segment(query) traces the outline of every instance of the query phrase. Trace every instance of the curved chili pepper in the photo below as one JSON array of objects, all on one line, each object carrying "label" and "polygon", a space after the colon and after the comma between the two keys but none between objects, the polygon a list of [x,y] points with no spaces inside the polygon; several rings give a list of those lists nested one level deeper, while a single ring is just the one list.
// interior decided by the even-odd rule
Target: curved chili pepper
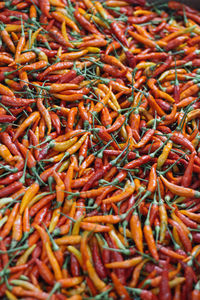
[{"label": "curved chili pepper", "polygon": [[149,209],[148,213],[143,230],[144,231],[144,235],[148,245],[149,250],[154,258],[156,259],[154,260],[158,260],[159,258],[158,253],[156,247],[155,241],[154,239],[152,230],[150,225],[149,218],[150,214],[150,210]]},{"label": "curved chili pepper", "polygon": [[192,189],[181,187],[171,183],[168,181],[161,175],[162,176],[160,176],[163,182],[171,192],[176,194],[180,196],[193,197],[194,197],[198,198],[199,196],[199,192]]}]

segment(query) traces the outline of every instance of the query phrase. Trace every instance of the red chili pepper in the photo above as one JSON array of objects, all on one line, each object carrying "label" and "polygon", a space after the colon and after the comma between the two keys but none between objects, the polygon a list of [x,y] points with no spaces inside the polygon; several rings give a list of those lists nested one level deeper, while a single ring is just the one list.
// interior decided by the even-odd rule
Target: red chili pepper
[{"label": "red chili pepper", "polygon": [[99,33],[98,31],[93,24],[92,24],[88,21],[87,20],[85,17],[78,12],[78,8],[76,11],[75,9],[74,16],[76,19],[80,24],[83,28],[90,32],[94,34],[98,34]]},{"label": "red chili pepper", "polygon": [[192,152],[190,158],[189,162],[185,171],[184,176],[183,174],[182,185],[185,187],[189,187],[191,183],[192,179],[192,175],[193,167],[194,162],[195,152]]},{"label": "red chili pepper", "polygon": [[[114,272],[120,280],[122,284],[125,284],[126,279],[125,276],[125,269],[119,268],[117,269],[115,269]],[[119,252],[115,251],[114,251],[112,252],[113,256],[113,260],[116,261],[123,261],[123,258],[122,256]],[[110,239],[112,238],[110,238],[106,239],[107,242],[109,247],[114,249],[118,249],[117,248],[113,240]]]},{"label": "red chili pepper", "polygon": [[71,266],[71,270],[72,276],[80,276],[80,266],[78,261],[75,256],[71,253],[70,260],[71,265],[69,266]]},{"label": "red chili pepper", "polygon": [[97,273],[101,279],[105,279],[107,277],[107,273],[105,268],[102,262],[102,259],[101,259],[98,247],[98,244],[95,238],[94,240],[93,238],[92,243],[92,255],[94,263],[95,268]]},{"label": "red chili pepper", "polygon": [[0,189],[0,196],[1,198],[6,197],[12,194],[22,188],[23,184],[21,182],[17,181],[16,181],[12,183],[7,186]]},{"label": "red chili pepper", "polygon": [[156,77],[165,71],[165,70],[169,68],[172,62],[172,57],[173,56],[169,55],[165,62],[161,65],[154,71],[152,76],[155,78]]},{"label": "red chili pepper", "polygon": [[186,251],[190,252],[192,248],[192,246],[187,234],[177,222],[173,220],[169,219],[169,223],[176,227],[177,230],[179,235],[180,235],[180,238],[186,250]]},{"label": "red chili pepper", "polygon": [[155,17],[157,16],[153,13],[151,14],[150,14],[138,17],[130,16],[127,21],[130,23],[135,24],[140,24],[145,23],[151,21]]},{"label": "red chili pepper", "polygon": [[7,185],[12,183],[18,180],[22,177],[23,173],[21,170],[20,172],[19,172],[9,175],[6,177],[2,179],[0,179],[0,184],[3,185]]},{"label": "red chili pepper", "polygon": [[167,260],[163,268],[162,274],[162,278],[160,282],[159,291],[159,298],[163,300],[165,299],[168,300],[172,299],[171,294],[171,292],[169,284],[169,274],[168,276],[169,270],[169,260]]},{"label": "red chili pepper", "polygon": [[30,104],[35,102],[35,100],[33,99],[31,99],[17,98],[9,96],[1,95],[1,103],[7,106],[8,105],[13,107],[26,106],[30,105]]},{"label": "red chili pepper", "polygon": [[121,41],[124,46],[129,47],[129,44],[125,36],[123,31],[120,27],[117,22],[112,22],[111,25],[110,25],[113,32],[119,40],[120,41]]}]

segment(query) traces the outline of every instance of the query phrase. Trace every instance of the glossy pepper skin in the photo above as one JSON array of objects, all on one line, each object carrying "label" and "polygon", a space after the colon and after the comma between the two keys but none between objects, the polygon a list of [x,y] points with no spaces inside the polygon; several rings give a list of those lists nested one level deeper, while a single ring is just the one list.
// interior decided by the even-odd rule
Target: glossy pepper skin
[{"label": "glossy pepper skin", "polygon": [[187,5],[174,1],[151,7],[143,0],[108,0],[104,1],[76,0],[12,0],[0,1],[0,299],[41,299],[64,300],[99,299],[190,300],[199,300],[200,224],[200,143],[199,121],[200,115],[200,73],[198,68],[200,64],[200,13]]}]

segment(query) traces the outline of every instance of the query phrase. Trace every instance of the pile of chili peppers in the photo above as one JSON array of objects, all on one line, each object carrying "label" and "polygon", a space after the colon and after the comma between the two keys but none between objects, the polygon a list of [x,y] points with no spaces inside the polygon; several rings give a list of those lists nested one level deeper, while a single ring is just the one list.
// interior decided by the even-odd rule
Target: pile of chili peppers
[{"label": "pile of chili peppers", "polygon": [[200,134],[199,130],[200,112],[200,13],[186,5],[173,1],[163,4],[156,3],[149,5],[143,0],[110,0],[104,1],[80,0],[6,0],[0,4],[0,299],[20,299],[78,300],[91,299],[200,300]]}]

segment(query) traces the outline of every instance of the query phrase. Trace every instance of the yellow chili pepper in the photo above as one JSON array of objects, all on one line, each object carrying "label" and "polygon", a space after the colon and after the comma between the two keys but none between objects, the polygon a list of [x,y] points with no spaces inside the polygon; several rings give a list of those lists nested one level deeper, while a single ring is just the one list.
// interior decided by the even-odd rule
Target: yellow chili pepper
[{"label": "yellow chili pepper", "polygon": [[168,222],[168,218],[166,209],[162,199],[160,199],[159,204],[159,208],[160,224],[160,243],[163,243],[167,229]]},{"label": "yellow chili pepper", "polygon": [[83,266],[83,262],[81,253],[78,249],[73,246],[69,246],[68,245],[67,250],[73,254],[74,254],[74,255],[78,261],[81,267]]},{"label": "yellow chili pepper", "polygon": [[20,214],[22,214],[24,210],[27,206],[28,204],[33,198],[37,193],[39,190],[39,186],[38,182],[34,182],[26,191],[25,194],[22,199],[20,207]]},{"label": "yellow chili pepper", "polygon": [[62,22],[61,31],[64,38],[67,43],[69,42],[69,40],[66,29],[66,24],[65,20]]},{"label": "yellow chili pepper", "polygon": [[18,298],[8,290],[6,290],[5,293],[8,299],[11,300],[18,300]]},{"label": "yellow chili pepper", "polygon": [[[86,47],[86,50],[90,53],[99,53],[100,52],[100,48],[94,47]],[[98,74],[97,75],[98,77]]]},{"label": "yellow chili pepper", "polygon": [[19,258],[17,261],[16,265],[19,266],[17,265],[22,265],[26,263],[28,259],[28,258],[31,254],[35,248],[36,246],[36,244],[33,245],[26,250]]},{"label": "yellow chili pepper", "polygon": [[166,160],[167,159],[170,152],[172,148],[173,144],[170,140],[164,147],[162,152],[158,158],[157,164],[157,168],[159,171],[164,164]]},{"label": "yellow chili pepper", "polygon": [[56,258],[52,250],[50,245],[48,244],[50,243],[46,243],[45,245],[49,261],[54,272],[55,278],[57,280],[62,279],[62,273],[60,267]]},{"label": "yellow chili pepper", "polygon": [[21,25],[7,24],[5,28],[6,31],[9,32],[16,32],[21,31]]},{"label": "yellow chili pepper", "polygon": [[52,143],[53,147],[52,146],[53,150],[60,152],[64,152],[65,151],[75,144],[78,138],[76,137],[75,137],[71,138],[71,139],[64,142],[53,142],[53,145]]},{"label": "yellow chili pepper", "polygon": [[53,213],[49,227],[49,231],[50,233],[53,232],[58,222],[60,215],[60,208],[56,209],[55,209]]},{"label": "yellow chili pepper", "polygon": [[106,284],[101,280],[97,274],[95,269],[89,259],[86,261],[86,265],[88,273],[88,274],[90,278],[93,282],[95,286],[98,289],[96,290],[102,291],[106,286]]},{"label": "yellow chili pepper", "polygon": [[79,219],[78,218],[74,224],[72,231],[72,235],[78,235],[80,230],[80,226],[81,222],[84,218],[84,216],[81,216]]},{"label": "yellow chili pepper", "polygon": [[60,173],[68,169],[70,162],[69,158],[68,160],[67,160],[64,162],[63,163],[59,169],[58,172],[60,172]]}]

